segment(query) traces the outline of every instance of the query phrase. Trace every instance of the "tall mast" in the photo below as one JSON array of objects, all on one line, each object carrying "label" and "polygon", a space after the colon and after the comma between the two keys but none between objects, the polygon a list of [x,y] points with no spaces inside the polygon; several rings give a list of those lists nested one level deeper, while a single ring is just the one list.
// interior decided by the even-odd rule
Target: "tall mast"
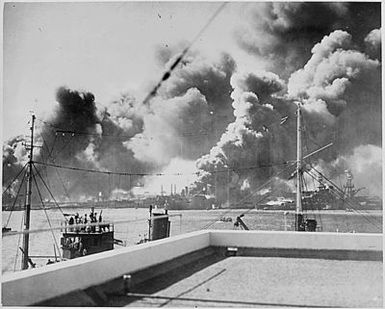
[{"label": "tall mast", "polygon": [[25,203],[24,231],[27,231],[23,235],[23,246],[22,265],[22,269],[28,269],[29,253],[29,239],[30,217],[31,206],[32,184],[32,173],[33,155],[33,151],[34,127],[35,115],[32,115],[32,120],[30,130],[31,130],[30,151],[28,164],[27,183],[27,189]]},{"label": "tall mast", "polygon": [[227,202],[229,209],[230,207],[230,168],[228,165],[227,170]]},{"label": "tall mast", "polygon": [[301,226],[303,222],[302,207],[302,173],[301,169],[302,165],[302,136],[301,117],[301,113],[300,102],[297,102],[297,155],[296,174],[297,180],[296,203],[295,226],[295,230],[298,231],[303,230]]}]

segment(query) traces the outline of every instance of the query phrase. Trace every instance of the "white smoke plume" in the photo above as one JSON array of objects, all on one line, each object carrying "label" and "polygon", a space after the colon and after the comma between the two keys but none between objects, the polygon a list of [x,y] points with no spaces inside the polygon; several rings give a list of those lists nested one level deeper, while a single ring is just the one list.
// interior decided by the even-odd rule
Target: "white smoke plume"
[{"label": "white smoke plume", "polygon": [[[273,3],[252,3],[240,28],[236,29],[236,40],[241,48],[264,63],[263,69],[249,67],[247,71],[237,69],[238,65],[231,55],[223,53],[216,59],[207,58],[197,50],[189,52],[167,81],[163,83],[156,96],[145,107],[138,96],[126,91],[111,102],[98,102],[91,92],[71,90],[65,87],[58,88],[54,112],[37,134],[37,140],[45,145],[48,152],[37,154],[35,160],[88,169],[139,174],[152,174],[161,173],[184,165],[188,166],[187,174],[193,170],[191,162],[195,161],[200,173],[195,183],[196,192],[215,187],[219,197],[226,196],[225,189],[230,182],[232,196],[241,198],[241,189],[251,192],[285,166],[285,162],[295,158],[295,101],[303,102],[306,154],[333,140],[333,148],[320,152],[314,160],[323,159],[323,171],[336,162],[342,162],[353,171],[357,183],[370,188],[371,192],[379,192],[380,174],[371,172],[373,179],[365,178],[358,166],[365,166],[363,159],[365,155],[371,158],[367,168],[378,167],[382,164],[378,155],[381,148],[381,68],[380,3]],[[124,195],[139,182],[145,183],[144,191],[158,192],[163,181],[166,191],[170,181],[158,177],[133,175],[129,176],[94,174],[60,170],[59,175],[48,167],[45,171],[53,177],[52,189],[68,199],[97,197],[100,191],[104,197]],[[14,177],[26,161],[26,153],[19,140],[8,141],[3,147],[3,184]],[[156,52],[160,72],[169,67],[186,44],[182,43],[171,48],[159,47]],[[270,187],[282,192],[293,189],[285,182],[291,171],[279,176]],[[187,181],[172,179],[181,188]],[[152,77],[154,83],[149,83],[149,90],[154,86],[157,77]],[[57,129],[68,133],[57,133]]]},{"label": "white smoke plume", "polygon": [[[237,189],[241,188],[244,181],[249,182],[251,187],[255,187],[263,180],[272,175],[271,161],[273,157],[280,159],[284,152],[276,151],[273,156],[273,149],[275,145],[273,138],[275,131],[284,131],[279,128],[281,116],[275,107],[277,103],[275,94],[284,89],[284,82],[275,74],[261,71],[256,73],[247,72],[234,74],[230,81],[234,90],[231,95],[233,101],[232,105],[234,110],[235,121],[229,124],[216,146],[211,149],[210,153],[197,160],[197,167],[210,173],[205,175],[201,180],[217,188],[217,192],[225,191],[233,173],[238,175],[238,184]],[[290,154],[290,146],[286,155]],[[218,196],[225,196],[223,193]]]},{"label": "white smoke plume", "polygon": [[[354,50],[348,49],[351,44],[351,35],[343,31],[338,30],[325,37],[320,43],[316,44],[312,50],[312,56],[303,68],[293,73],[289,79],[288,88],[288,93],[290,97],[303,99],[305,103],[305,108],[309,105],[310,110],[313,103],[318,105],[322,102],[331,115],[338,116],[347,103],[344,99],[344,95],[347,88],[351,86],[352,82],[366,77],[379,68],[380,64],[377,60],[372,60],[366,55],[360,52]],[[318,110],[322,112],[322,108]],[[323,112],[327,112],[324,108]]]},{"label": "white smoke plume", "polygon": [[366,46],[366,53],[372,57],[370,58],[382,60],[381,59],[381,28],[379,29],[375,29],[369,32],[369,34],[365,37],[364,41]]},{"label": "white smoke plume", "polygon": [[[168,165],[171,159],[179,156],[188,158],[191,154],[191,151],[187,151],[183,149],[184,144],[188,136],[197,135],[201,137],[199,129],[194,131],[188,130],[190,126],[196,128],[196,121],[201,120],[202,127],[207,126],[207,119],[209,114],[208,107],[205,97],[195,88],[190,88],[182,97],[175,97],[168,100],[164,100],[160,98],[155,99],[151,104],[151,113],[143,114],[144,129],[142,133],[136,135],[125,144],[127,148],[132,149],[136,159],[147,162],[154,162],[161,166]],[[207,114],[206,121],[201,115]],[[198,110],[201,114],[193,114]]]},{"label": "white smoke plume", "polygon": [[177,194],[178,193],[187,186],[188,186],[196,180],[198,171],[195,165],[195,161],[191,161],[185,160],[179,158],[171,159],[171,162],[166,167],[162,169],[162,175],[145,176],[142,181],[144,186],[134,188],[133,193],[136,195],[161,195],[161,188],[166,194],[170,194],[170,187],[176,185]]},{"label": "white smoke plume", "polygon": [[315,43],[319,42],[325,35],[339,29],[349,29],[354,36],[354,44],[360,48],[364,46],[363,39],[372,30],[378,27],[381,18],[379,5],[370,6],[364,3],[332,2],[309,3],[305,2],[267,2],[251,5],[243,24],[236,32],[236,38],[240,46],[246,51],[258,59],[264,59],[266,69],[278,74],[285,79],[293,72],[304,65],[311,54],[311,50]]},{"label": "white smoke plume", "polygon": [[326,162],[321,159],[316,168],[319,168],[322,173],[324,173],[338,184],[345,182],[345,174],[346,170],[350,170],[354,177],[354,182],[356,189],[364,187],[367,189],[366,192],[372,195],[382,196],[383,187],[382,180],[382,148],[374,145],[360,145],[354,149],[352,153],[338,157],[337,159],[331,162]]},{"label": "white smoke plume", "polygon": [[[368,139],[376,145],[381,145],[381,130],[380,67],[379,61],[371,59],[364,53],[353,49],[352,36],[344,31],[337,30],[326,36],[312,48],[312,55],[305,65],[290,76],[287,87],[287,94],[282,92],[286,89],[283,81],[270,73],[263,77],[248,73],[236,73],[230,81],[234,89],[232,95],[235,121],[230,124],[218,143],[208,154],[197,161],[198,167],[207,171],[213,171],[230,166],[240,174],[240,179],[250,179],[252,188],[269,178],[274,172],[274,168],[262,168],[271,163],[277,163],[294,158],[295,154],[294,150],[296,142],[294,120],[293,101],[303,101],[306,132],[307,153],[332,141],[336,144],[332,150],[327,150],[319,154],[326,162],[330,162],[350,153],[356,147],[368,142]],[[240,161],[244,165],[260,167],[260,170],[255,170],[251,177],[245,170],[239,170]],[[289,114],[291,118],[284,130],[281,126],[270,125]],[[214,179],[218,184],[218,180],[206,175],[206,181],[213,184]],[[381,165],[380,161],[372,164]],[[349,163],[354,164],[353,158]],[[365,96],[365,101],[360,100]]]}]

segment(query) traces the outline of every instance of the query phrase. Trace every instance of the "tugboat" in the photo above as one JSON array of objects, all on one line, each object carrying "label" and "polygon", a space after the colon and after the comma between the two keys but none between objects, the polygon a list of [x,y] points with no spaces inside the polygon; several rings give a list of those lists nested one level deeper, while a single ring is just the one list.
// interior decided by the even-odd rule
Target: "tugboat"
[{"label": "tugboat", "polygon": [[[114,243],[119,241],[114,239],[114,224],[102,220],[101,211],[98,220],[92,206],[88,224],[86,220],[80,220],[78,215],[73,216],[68,220],[66,217],[63,226],[61,241],[62,255],[58,258],[55,251],[55,262],[49,259],[47,264],[91,254],[97,253],[113,249]],[[34,138],[34,128],[35,116],[32,114],[31,127],[31,137],[29,146],[29,160],[26,166],[26,196],[24,210],[24,223],[23,244],[19,248],[22,253],[22,257],[21,270],[27,269],[30,267],[34,268],[36,264],[32,262],[30,254],[30,248],[29,237],[31,216],[32,186],[34,176],[34,164],[33,160]],[[11,234],[13,231],[7,225],[2,227],[2,233]],[[41,198],[44,211],[48,209]],[[39,256],[34,256],[34,258],[39,258]],[[38,170],[36,173],[39,175]]]},{"label": "tugboat", "polygon": [[114,248],[114,225],[111,223],[102,221],[101,212],[98,220],[96,220],[96,215],[93,208],[91,208],[90,221],[90,225],[86,222],[82,222],[77,214],[75,216],[71,216],[70,220],[64,222],[64,230],[62,234],[61,241],[62,250],[63,254],[62,258],[65,260],[110,250]]}]

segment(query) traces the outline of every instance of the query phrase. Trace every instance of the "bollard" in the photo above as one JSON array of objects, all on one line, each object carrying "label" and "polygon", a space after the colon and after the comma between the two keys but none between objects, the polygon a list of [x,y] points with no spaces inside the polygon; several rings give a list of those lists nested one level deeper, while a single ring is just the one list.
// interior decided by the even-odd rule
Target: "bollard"
[{"label": "bollard", "polygon": [[129,293],[131,288],[132,280],[131,275],[127,274],[125,275],[123,275],[123,289],[125,294]]}]

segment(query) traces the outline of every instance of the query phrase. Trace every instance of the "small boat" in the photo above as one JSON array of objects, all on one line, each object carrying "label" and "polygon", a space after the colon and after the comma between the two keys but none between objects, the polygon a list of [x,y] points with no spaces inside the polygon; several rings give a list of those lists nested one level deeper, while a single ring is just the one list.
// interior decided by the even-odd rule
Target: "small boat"
[{"label": "small boat", "polygon": [[70,220],[64,222],[64,231],[61,238],[61,243],[63,255],[63,259],[70,259],[114,249],[115,240],[114,239],[114,225],[111,223],[102,221],[101,212],[99,217],[99,221],[97,222],[95,217],[94,208],[92,208],[90,217],[94,219],[88,224],[80,219],[77,214],[73,218],[71,215]]},{"label": "small boat", "polygon": [[9,227],[2,227],[2,233],[7,233],[11,232],[11,228]]}]

